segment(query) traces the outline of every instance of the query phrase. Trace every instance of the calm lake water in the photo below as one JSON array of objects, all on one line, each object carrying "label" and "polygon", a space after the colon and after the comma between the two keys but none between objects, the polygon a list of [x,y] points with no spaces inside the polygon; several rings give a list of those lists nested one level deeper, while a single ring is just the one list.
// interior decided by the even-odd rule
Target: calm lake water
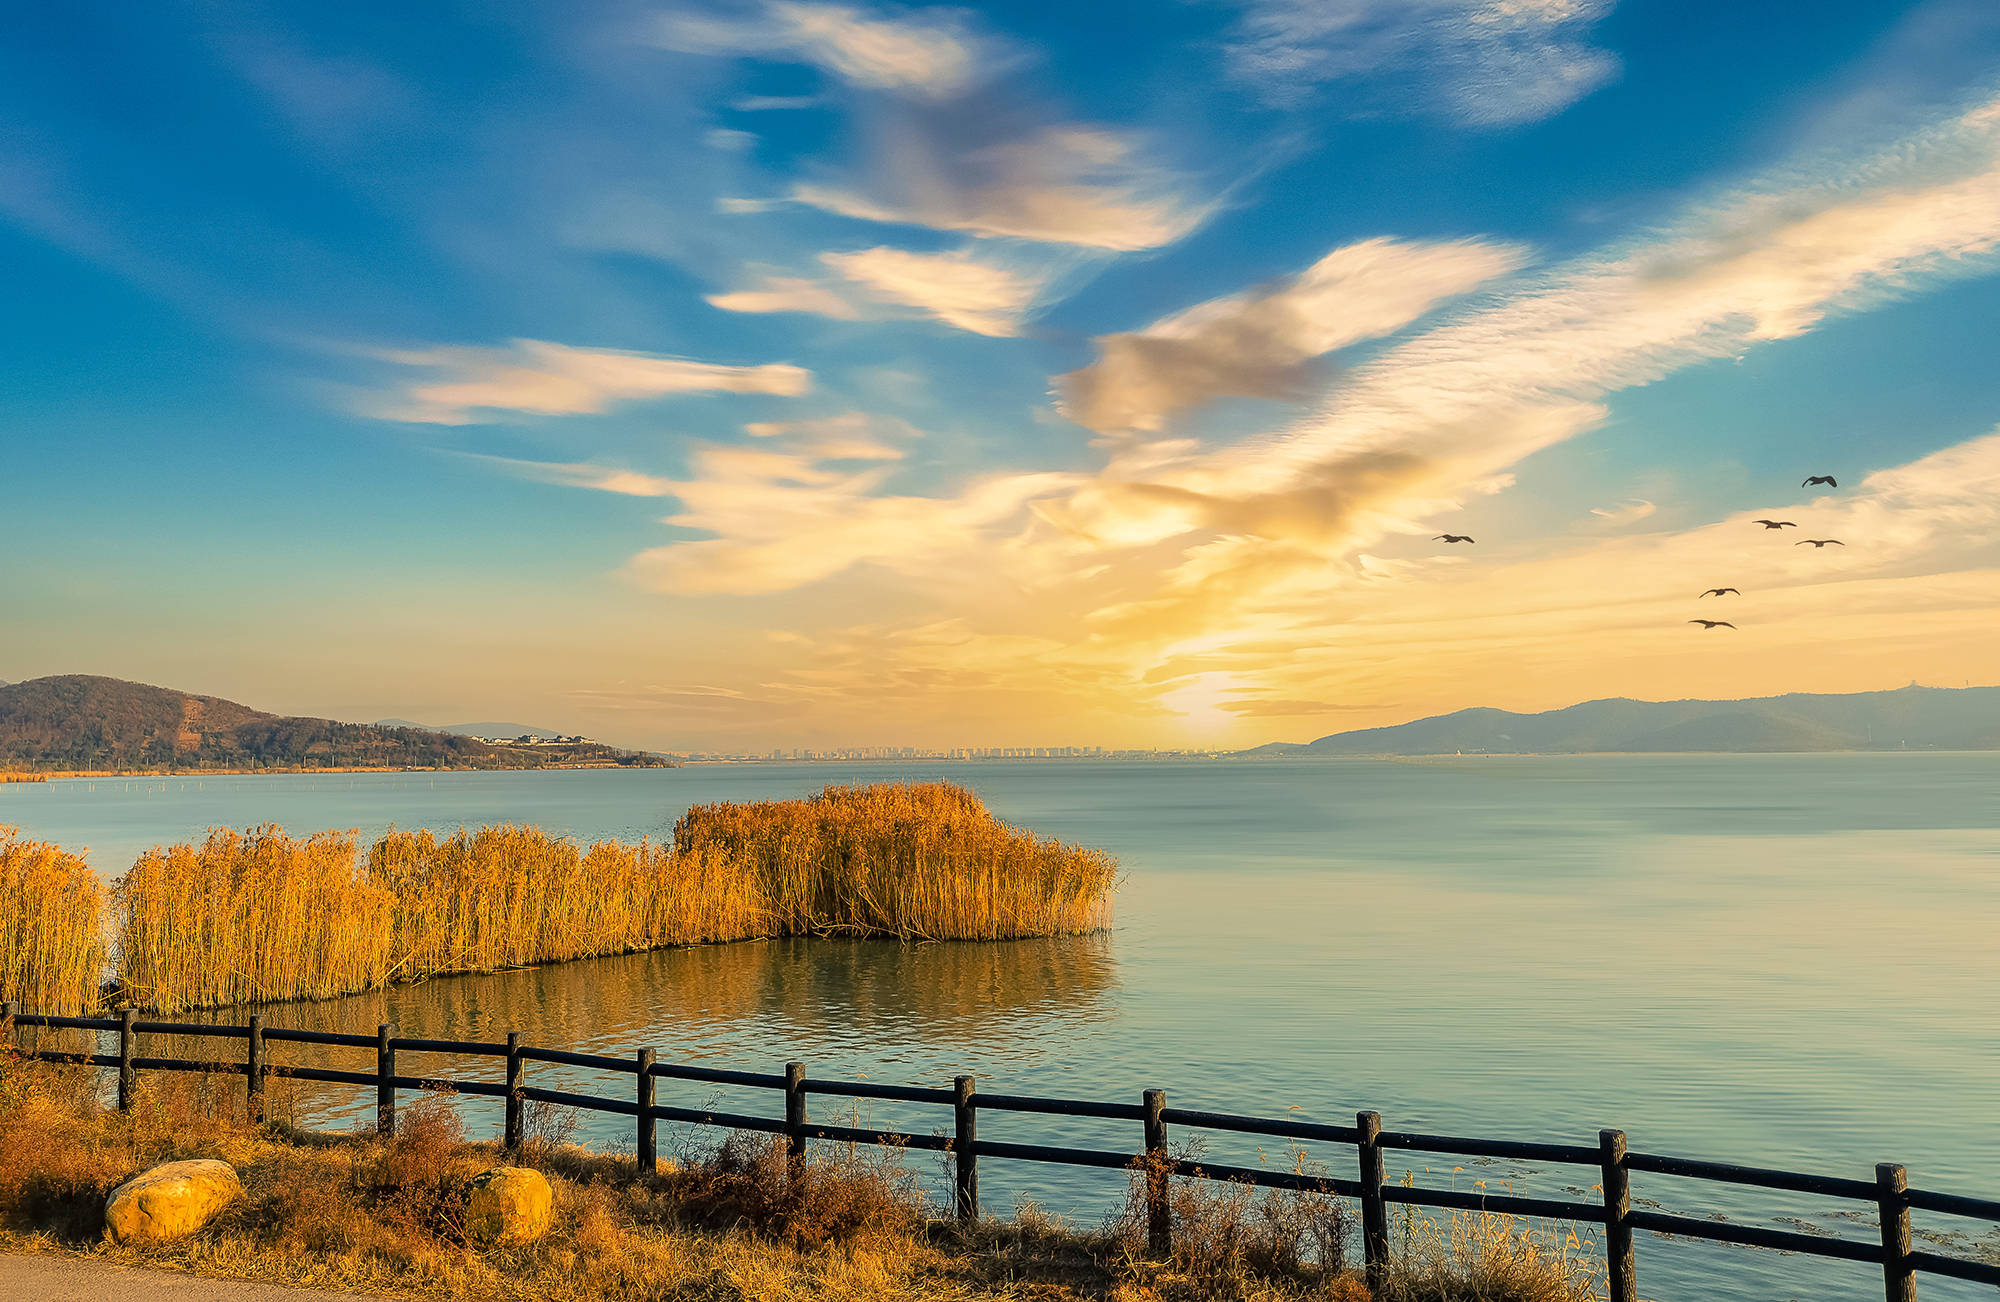
[{"label": "calm lake water", "polygon": [[[150,844],[273,821],[295,832],[530,821],[581,837],[662,837],[691,802],[801,795],[829,782],[941,776],[972,786],[1007,820],[1116,852],[1128,872],[1107,936],[989,946],[800,941],[710,947],[446,981],[272,1013],[273,1022],[368,1030],[393,1017],[408,1035],[493,1039],[514,1027],[536,1042],[766,1070],[803,1058],[813,1074],[932,1085],[969,1071],[989,1090],[1130,1101],[1157,1085],[1179,1106],[1350,1121],[1357,1108],[1379,1109],[1388,1128],[1593,1143],[1600,1126],[1623,1126],[1636,1149],[1871,1178],[1876,1160],[1904,1161],[1916,1186],[2000,1196],[2000,755],[1893,754],[1355,761],[729,766],[627,772],[241,777],[0,785],[0,822],[90,852],[99,871],[114,875]],[[1641,1294],[1663,1302],[1871,1299],[1882,1294],[1873,1268],[1641,1236]],[[1635,1194],[1675,1210],[1871,1238],[1872,1226],[1833,1215],[1846,1204],[1635,1176]],[[980,1174],[989,1207],[1028,1197],[1083,1220],[1101,1215],[1123,1191],[1118,1174],[988,1161]],[[1591,1171],[1390,1157],[1422,1183],[1589,1194]],[[1136,1148],[1136,1126],[987,1113],[981,1135]],[[1983,1224],[1919,1216],[1919,1230],[1954,1235],[1950,1251],[2000,1257],[2000,1236]],[[662,1083],[662,1097],[766,1112],[770,1096]],[[941,1111],[877,1104],[863,1117],[924,1132],[950,1125]],[[1993,1291],[1925,1277],[1925,1298],[1993,1297]],[[589,1119],[584,1136],[629,1144],[625,1125]],[[1256,1145],[1216,1143],[1214,1160],[1258,1162]],[[363,1099],[328,1096],[324,1108],[359,1117]],[[582,1083],[584,1074],[538,1067],[536,1079]],[[1316,1155],[1349,1175],[1351,1148]]]}]

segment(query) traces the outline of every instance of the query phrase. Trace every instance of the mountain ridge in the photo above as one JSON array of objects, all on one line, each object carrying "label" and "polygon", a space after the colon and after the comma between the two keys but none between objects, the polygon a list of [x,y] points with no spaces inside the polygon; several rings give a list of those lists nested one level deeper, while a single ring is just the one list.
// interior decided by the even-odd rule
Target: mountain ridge
[{"label": "mountain ridge", "polygon": [[597,743],[524,747],[496,746],[436,730],[384,727],[268,713],[224,699],[94,675],[57,675],[0,686],[0,772],[116,773],[360,769],[530,769],[568,767],[653,767],[667,764],[661,757],[617,750]]},{"label": "mountain ridge", "polygon": [[1308,743],[1273,743],[1240,753],[1247,756],[1647,753],[1757,753],[1911,749],[2000,750],[2000,687],[1932,688],[1913,685],[1887,691],[1840,694],[1799,693],[1735,700],[1643,701],[1619,696],[1528,714],[1480,706],[1389,726],[1330,734]]}]

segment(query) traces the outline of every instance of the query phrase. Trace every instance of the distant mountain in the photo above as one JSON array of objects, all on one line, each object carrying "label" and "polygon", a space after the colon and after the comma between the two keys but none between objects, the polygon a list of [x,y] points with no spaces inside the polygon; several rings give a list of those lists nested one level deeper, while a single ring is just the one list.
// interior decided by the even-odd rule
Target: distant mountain
[{"label": "distant mountain", "polygon": [[658,757],[620,751],[595,743],[500,747],[436,730],[343,723],[322,719],[278,716],[220,699],[97,676],[65,675],[0,686],[0,771],[70,771],[93,772],[362,768],[526,769],[560,767],[656,766],[666,763]]},{"label": "distant mountain", "polygon": [[512,722],[485,722],[450,725],[428,725],[402,719],[392,718],[375,721],[373,726],[389,728],[409,728],[438,731],[460,736],[509,739],[525,736],[541,741],[552,741],[568,735],[545,729]]},{"label": "distant mountain", "polygon": [[1246,755],[1413,755],[1499,753],[1792,752],[1919,749],[1962,750],[2000,749],[2000,687],[1945,689],[1911,686],[1900,690],[1838,695],[1799,694],[1733,701],[1692,700],[1651,702],[1614,697],[1531,715],[1478,707],[1394,726],[1338,733],[1304,744],[1277,743],[1250,751]]}]

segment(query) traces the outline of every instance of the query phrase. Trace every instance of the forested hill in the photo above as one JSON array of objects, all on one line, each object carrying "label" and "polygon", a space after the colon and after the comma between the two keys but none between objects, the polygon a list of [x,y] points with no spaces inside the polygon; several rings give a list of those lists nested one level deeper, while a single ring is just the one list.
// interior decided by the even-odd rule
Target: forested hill
[{"label": "forested hill", "polygon": [[103,677],[64,674],[0,687],[0,772],[126,772],[360,768],[515,769],[662,765],[659,757],[620,751],[595,743],[540,746],[496,746],[460,736],[414,728],[391,728],[264,713],[230,701]]},{"label": "forested hill", "polygon": [[2000,750],[2000,687],[1932,688],[1914,686],[1892,691],[1834,695],[1798,694],[1756,699],[1649,702],[1621,698],[1594,701],[1532,715],[1480,707],[1394,726],[1333,734],[1306,744],[1274,744],[1247,753],[1253,755],[1426,755],[1464,753],[1810,752],[1848,750]]}]

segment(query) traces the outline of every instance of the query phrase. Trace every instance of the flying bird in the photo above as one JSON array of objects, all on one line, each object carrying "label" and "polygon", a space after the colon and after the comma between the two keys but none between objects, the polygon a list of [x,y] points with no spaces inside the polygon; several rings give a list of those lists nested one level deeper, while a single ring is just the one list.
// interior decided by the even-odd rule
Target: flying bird
[{"label": "flying bird", "polygon": [[1768,519],[1759,519],[1753,522],[1761,524],[1768,530],[1776,530],[1785,527],[1797,527],[1794,521],[1776,521]]},{"label": "flying bird", "polygon": [[1830,487],[1838,487],[1835,477],[1828,475],[1818,475],[1807,478],[1800,487],[1806,487],[1818,485],[1824,485]]},{"label": "flying bird", "polygon": [[1820,549],[1829,544],[1836,545],[1845,545],[1842,540],[1834,539],[1803,539],[1794,545],[1813,545],[1816,549]]},{"label": "flying bird", "polygon": [[1698,619],[1690,619],[1688,623],[1700,624],[1704,626],[1705,630],[1711,630],[1717,627],[1727,627],[1735,630],[1735,624],[1725,621]]},{"label": "flying bird", "polygon": [[1714,595],[1718,596],[1730,594],[1741,595],[1739,589],[1732,587],[1724,587],[1720,588],[1712,588],[1699,595],[1704,598],[1710,595]]},{"label": "flying bird", "polygon": [[1439,536],[1433,540],[1448,542],[1448,544],[1465,543],[1473,543],[1475,540],[1469,536],[1461,535],[1447,534]]}]

